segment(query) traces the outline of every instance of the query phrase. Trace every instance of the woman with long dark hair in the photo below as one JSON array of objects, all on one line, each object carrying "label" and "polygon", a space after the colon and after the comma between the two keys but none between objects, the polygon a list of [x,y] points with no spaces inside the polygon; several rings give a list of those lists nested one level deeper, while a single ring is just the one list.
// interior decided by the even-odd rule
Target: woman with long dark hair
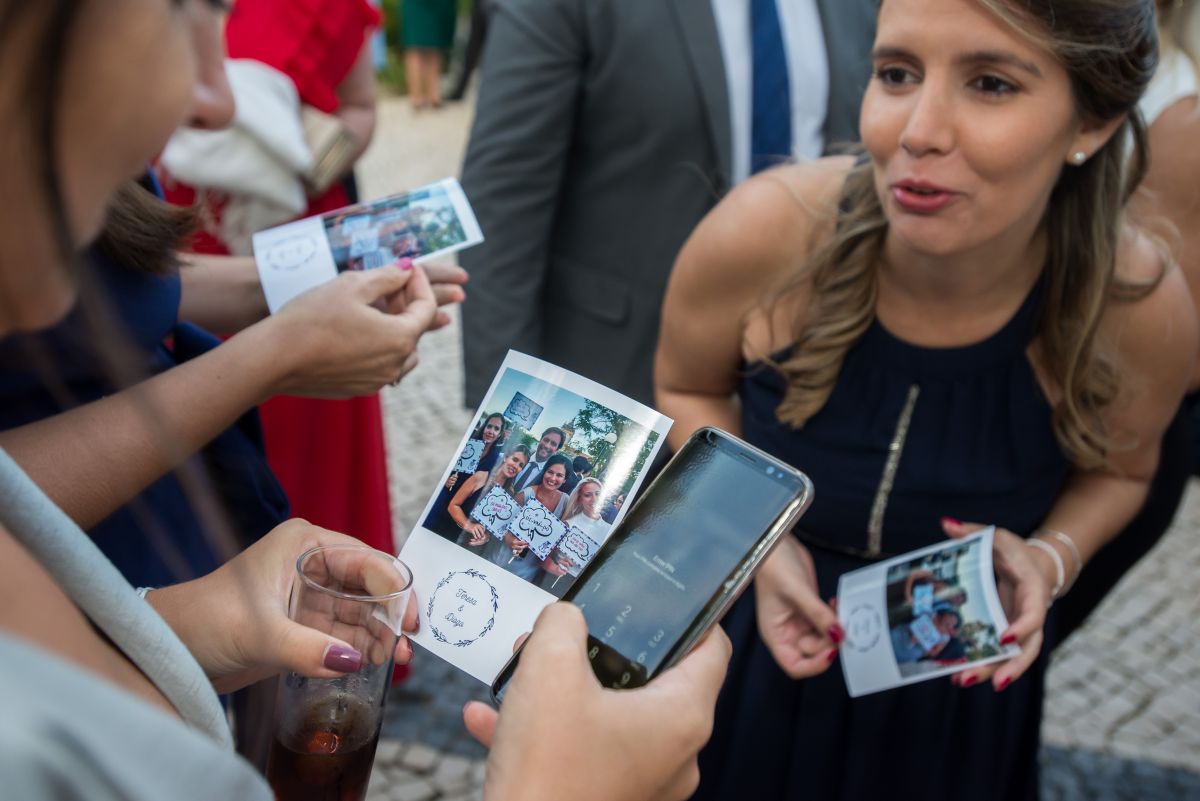
[{"label": "woman with long dark hair", "polygon": [[[1183,279],[1164,250],[1128,223],[1123,209],[1144,168],[1144,130],[1135,107],[1158,64],[1154,0],[882,0],[861,122],[862,154],[766,171],[732,192],[692,235],[671,276],[655,370],[659,406],[676,420],[672,445],[705,423],[729,429],[808,472],[819,491],[793,537],[785,538],[728,618],[737,656],[718,713],[717,731],[703,759],[702,799],[1035,799],[1046,640],[1054,633],[1056,599],[1145,503],[1163,435],[1193,374],[1198,327]],[[1010,660],[852,700],[834,663],[846,637],[830,604],[840,575],[878,559],[967,534],[981,524],[996,524],[994,559],[1010,626],[998,634],[1021,651]]]},{"label": "woman with long dark hair", "polygon": [[[458,537],[461,527],[452,516],[449,510],[452,499],[456,497],[460,486],[474,475],[482,473],[486,476],[497,466],[507,434],[507,420],[502,413],[492,413],[485,416],[468,439],[468,444],[483,442],[483,446],[474,469],[465,471],[452,470],[445,481],[426,518],[425,527],[452,541]],[[526,448],[526,461],[529,454]]]}]

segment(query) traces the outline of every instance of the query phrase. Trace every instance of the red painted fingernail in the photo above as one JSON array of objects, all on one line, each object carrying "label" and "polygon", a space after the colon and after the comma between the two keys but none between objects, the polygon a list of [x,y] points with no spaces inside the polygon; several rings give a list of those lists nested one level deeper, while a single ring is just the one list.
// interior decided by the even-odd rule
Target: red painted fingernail
[{"label": "red painted fingernail", "polygon": [[413,268],[414,264],[413,260],[409,257],[403,257],[396,262],[397,267],[402,270],[410,270]]},{"label": "red painted fingernail", "polygon": [[997,687],[997,692],[1003,691],[1005,689],[1010,685],[1012,681],[1012,677],[1007,677],[1001,681]]},{"label": "red painted fingernail", "polygon": [[828,634],[835,644],[843,642],[846,636],[843,627],[836,623],[829,627]]},{"label": "red painted fingernail", "polygon": [[838,653],[838,649],[832,649],[827,657],[827,662],[831,663],[836,660]]},{"label": "red painted fingernail", "polygon": [[977,679],[974,675],[968,675],[960,677],[959,686],[964,688],[969,687],[976,683]]},{"label": "red painted fingernail", "polygon": [[1000,645],[1009,645],[1013,644],[1017,642],[1017,638],[1015,634],[1009,633],[1003,636],[1000,640]]},{"label": "red painted fingernail", "polygon": [[940,518],[940,523],[944,526],[948,525],[957,527],[962,525],[962,522],[952,517],[944,516]]},{"label": "red painted fingernail", "polygon": [[332,642],[326,649],[322,662],[323,666],[329,669],[345,673],[357,672],[362,665],[362,657],[360,652],[348,646]]}]

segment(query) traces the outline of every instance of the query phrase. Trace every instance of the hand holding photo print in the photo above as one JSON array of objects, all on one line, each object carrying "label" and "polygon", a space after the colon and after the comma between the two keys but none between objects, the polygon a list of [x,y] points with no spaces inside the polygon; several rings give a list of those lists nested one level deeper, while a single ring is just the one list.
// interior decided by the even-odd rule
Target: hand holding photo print
[{"label": "hand holding photo print", "polygon": [[839,620],[848,635],[840,655],[847,685],[852,698],[1014,657],[1020,650],[1014,645],[1000,645],[999,636],[1009,625],[999,597],[992,559],[994,528],[987,528],[973,535],[909,553],[841,576],[837,595]]},{"label": "hand holding photo print", "polygon": [[[529,630],[541,609],[564,593],[633,500],[670,427],[670,420],[650,409],[588,379],[533,358],[510,351],[440,481],[403,548],[401,557],[413,568],[415,593],[428,600],[422,607],[422,625],[414,641],[482,681],[489,683],[510,656],[515,639]],[[468,616],[491,609],[484,627]],[[478,603],[473,605],[458,595],[457,586]],[[617,507],[610,521],[603,511]],[[469,471],[476,452],[480,453],[473,472]]]}]

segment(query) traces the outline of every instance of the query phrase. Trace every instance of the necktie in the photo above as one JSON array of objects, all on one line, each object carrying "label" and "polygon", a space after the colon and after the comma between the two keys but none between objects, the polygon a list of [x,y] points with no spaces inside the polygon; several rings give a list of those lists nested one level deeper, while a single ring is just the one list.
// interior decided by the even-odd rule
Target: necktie
[{"label": "necktie", "polygon": [[790,157],[792,146],[790,87],[786,56],[776,0],[751,0],[752,90],[751,174]]},{"label": "necktie", "polygon": [[518,477],[515,487],[515,492],[519,492],[523,490],[535,480],[541,469],[537,463],[531,461]]}]

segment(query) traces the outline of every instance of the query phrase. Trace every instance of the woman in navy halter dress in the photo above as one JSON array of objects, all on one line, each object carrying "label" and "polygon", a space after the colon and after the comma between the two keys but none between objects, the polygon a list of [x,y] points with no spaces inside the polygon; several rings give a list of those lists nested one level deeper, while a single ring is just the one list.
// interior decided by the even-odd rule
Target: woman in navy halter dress
[{"label": "woman in navy halter dress", "polygon": [[[873,77],[862,106],[863,159],[832,159],[773,170],[738,187],[701,224],[679,256],[668,289],[656,363],[657,402],[676,422],[673,445],[703,424],[724,427],[805,471],[815,483],[814,501],[791,537],[783,540],[724,622],[735,647],[695,799],[919,799],[923,801],[1036,799],[1044,669],[1057,611],[1048,604],[1066,593],[1085,563],[1133,519],[1148,497],[1164,432],[1175,415],[1194,364],[1198,326],[1180,275],[1143,236],[1123,225],[1121,179],[1128,141],[1143,134],[1126,119],[1153,72],[1156,49],[1150,0],[1114,1],[1103,16],[1076,5],[959,0],[883,0],[878,21]],[[994,523],[997,581],[1010,625],[1000,639],[1021,649],[1011,660],[852,699],[836,660],[847,644],[832,601],[841,574]]]},{"label": "woman in navy halter dress", "polygon": [[[738,391],[742,404],[742,437],[805,471],[815,483],[814,499],[797,532],[812,554],[822,599],[835,596],[839,575],[879,559],[945,540],[939,520],[944,514],[965,520],[985,520],[1013,531],[1032,531],[1045,519],[1071,467],[1051,435],[1051,413],[1025,356],[1042,292],[1037,284],[1011,320],[987,340],[960,348],[932,349],[911,345],[890,334],[877,320],[848,354],[829,402],[800,430],[779,422],[774,413],[784,394],[780,374],[762,364],[748,365]],[[853,700],[849,698],[839,666],[804,681],[793,681],[778,667],[756,631],[754,594],[746,593],[724,623],[736,653],[718,710],[719,727],[701,761],[703,799],[887,798],[892,788],[927,785],[922,800],[981,798],[962,789],[990,785],[997,799],[1035,798],[1042,684],[1040,669],[1008,689],[999,706],[990,685],[957,691],[943,678]],[[909,417],[877,547],[871,548],[870,519],[891,445],[903,417]],[[961,734],[967,730],[986,733],[987,745]],[[813,720],[828,722],[834,729],[815,729]]]}]

